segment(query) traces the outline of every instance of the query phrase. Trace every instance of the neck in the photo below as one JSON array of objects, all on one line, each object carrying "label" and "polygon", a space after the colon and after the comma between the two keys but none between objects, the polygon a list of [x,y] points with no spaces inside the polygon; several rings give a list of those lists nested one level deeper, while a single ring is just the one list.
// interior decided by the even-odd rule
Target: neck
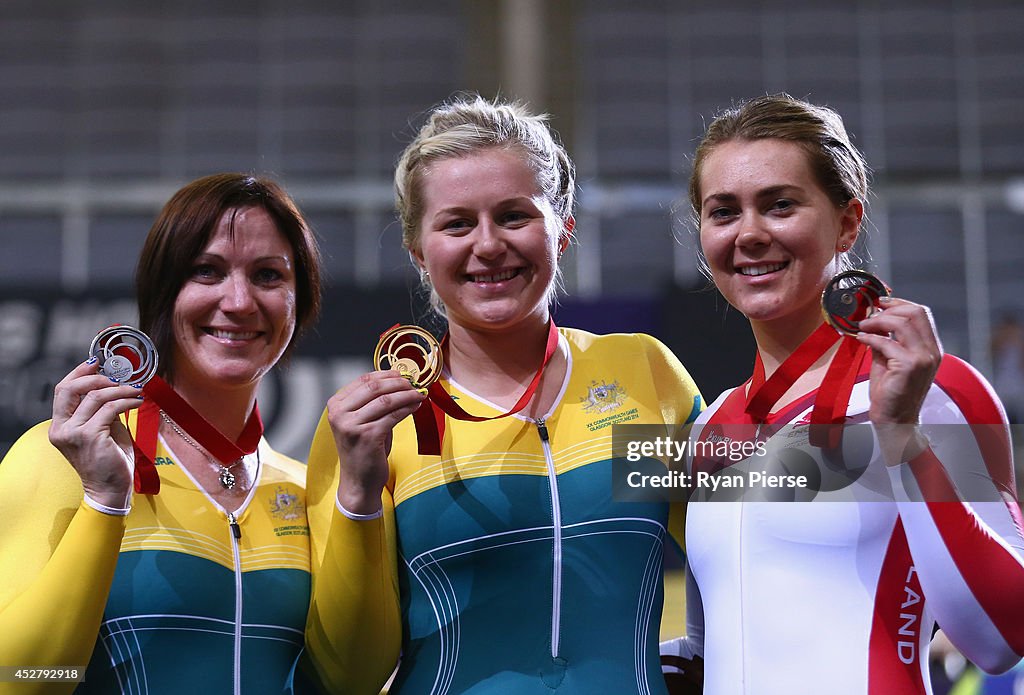
[{"label": "neck", "polygon": [[543,359],[548,331],[549,314],[545,313],[543,318],[516,327],[514,331],[488,332],[474,330],[454,324],[449,325],[448,353],[445,357],[452,376],[455,380],[482,395],[492,390],[486,387],[491,384],[500,387],[512,380],[525,387],[536,373]]},{"label": "neck", "polygon": [[[817,310],[792,319],[761,322],[752,320],[751,325],[760,357],[764,366],[766,378],[770,376],[823,322],[821,312]],[[831,349],[827,354],[831,354]]]},{"label": "neck", "polygon": [[209,383],[200,385],[190,383],[186,380],[178,380],[170,384],[186,402],[230,440],[237,441],[256,404],[256,385],[230,389],[219,389],[211,387]]}]

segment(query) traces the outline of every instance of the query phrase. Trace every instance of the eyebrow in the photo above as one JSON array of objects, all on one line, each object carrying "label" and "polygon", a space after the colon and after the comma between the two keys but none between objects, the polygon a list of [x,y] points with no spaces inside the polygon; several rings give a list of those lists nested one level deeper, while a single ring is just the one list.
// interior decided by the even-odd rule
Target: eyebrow
[{"label": "eyebrow", "polygon": [[[217,253],[206,251],[201,251],[193,260],[193,262],[204,260],[209,260],[221,262],[226,262],[226,258],[222,255]],[[292,261],[292,257],[286,254],[280,255],[271,255],[263,256],[253,259],[253,262],[258,263],[270,261],[282,261],[289,265]]]},{"label": "eyebrow", "polygon": [[[800,186],[793,184],[778,184],[761,189],[756,192],[755,197],[759,199],[763,198],[772,197],[788,191],[800,191],[804,190]],[[709,194],[702,202],[702,208],[711,202],[733,202],[738,198],[735,194],[728,192]]]},{"label": "eyebrow", "polygon": [[[537,197],[543,200],[543,194],[539,194],[539,196],[535,197],[523,195],[502,199],[492,206],[493,209],[500,209],[528,203],[534,207],[539,208]],[[471,213],[476,214],[475,208],[458,205],[454,205],[439,209],[431,219],[436,220],[442,217],[452,215],[456,216]]]}]

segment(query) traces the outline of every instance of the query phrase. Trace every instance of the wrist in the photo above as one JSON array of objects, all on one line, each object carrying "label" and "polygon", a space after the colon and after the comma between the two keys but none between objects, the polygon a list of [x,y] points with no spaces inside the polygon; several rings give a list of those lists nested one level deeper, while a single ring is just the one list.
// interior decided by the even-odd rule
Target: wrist
[{"label": "wrist", "polygon": [[882,423],[874,425],[883,459],[888,467],[898,466],[912,460],[918,456],[930,446],[930,442],[921,430],[919,424]]},{"label": "wrist", "polygon": [[97,510],[101,507],[118,510],[131,509],[131,499],[134,488],[130,483],[127,489],[104,489],[98,486],[88,484],[83,482],[82,489],[87,501],[93,501],[89,506]]},{"label": "wrist", "polygon": [[351,518],[357,518],[378,515],[382,509],[381,495],[382,489],[375,492],[359,486],[350,486],[342,482],[339,486],[337,497],[337,502],[343,513]]},{"label": "wrist", "polygon": [[100,499],[97,499],[88,492],[83,493],[83,500],[86,505],[104,514],[112,516],[126,516],[131,512],[130,497],[130,493],[127,499],[121,498],[119,502],[117,497],[104,496]]}]

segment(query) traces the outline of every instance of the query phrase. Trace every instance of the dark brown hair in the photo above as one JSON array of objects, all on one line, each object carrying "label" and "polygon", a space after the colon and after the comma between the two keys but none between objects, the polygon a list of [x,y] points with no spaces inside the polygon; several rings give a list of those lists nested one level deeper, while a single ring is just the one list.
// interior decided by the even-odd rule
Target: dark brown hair
[{"label": "dark brown hair", "polygon": [[[708,127],[695,152],[689,184],[689,197],[696,228],[700,228],[701,202],[701,177],[705,160],[718,145],[736,140],[778,139],[795,143],[803,149],[815,177],[832,202],[840,209],[856,197],[866,208],[867,203],[869,171],[862,153],[853,145],[839,114],[830,108],[812,104],[783,93],[755,98],[718,114]],[[839,255],[839,270],[846,270],[854,267],[851,249]]]},{"label": "dark brown hair", "polygon": [[316,239],[296,204],[280,185],[270,179],[239,173],[222,173],[199,178],[177,191],[163,207],[147,236],[138,263],[135,277],[140,326],[153,340],[160,354],[160,374],[165,377],[173,376],[173,311],[178,294],[191,273],[193,262],[205,248],[225,211],[258,207],[264,209],[290,244],[295,255],[296,299],[296,328],[284,355],[289,354],[298,336],[314,322],[319,313],[321,298],[321,256]]}]

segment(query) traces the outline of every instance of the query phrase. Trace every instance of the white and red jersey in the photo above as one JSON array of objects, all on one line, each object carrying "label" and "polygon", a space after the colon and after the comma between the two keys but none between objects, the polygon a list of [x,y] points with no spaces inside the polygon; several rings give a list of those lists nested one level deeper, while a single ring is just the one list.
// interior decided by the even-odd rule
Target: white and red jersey
[{"label": "white and red jersey", "polygon": [[[1024,652],[1024,541],[1014,483],[1012,455],[1004,410],[985,379],[964,361],[946,355],[921,411],[922,428],[932,446],[911,462],[886,469],[874,441],[872,468],[882,477],[864,486],[855,501],[771,502],[690,502],[686,522],[688,637],[663,644],[663,653],[705,656],[705,693],[763,695],[826,692],[830,695],[893,695],[929,693],[928,648],[936,623],[967,657],[988,671],[1008,670]],[[745,390],[741,387],[726,392],[699,417],[695,426],[744,422]],[[864,361],[847,409],[847,422],[867,422],[869,360]],[[807,423],[815,393],[769,416],[768,425]],[[792,437],[801,429],[791,426],[785,436]]]}]

